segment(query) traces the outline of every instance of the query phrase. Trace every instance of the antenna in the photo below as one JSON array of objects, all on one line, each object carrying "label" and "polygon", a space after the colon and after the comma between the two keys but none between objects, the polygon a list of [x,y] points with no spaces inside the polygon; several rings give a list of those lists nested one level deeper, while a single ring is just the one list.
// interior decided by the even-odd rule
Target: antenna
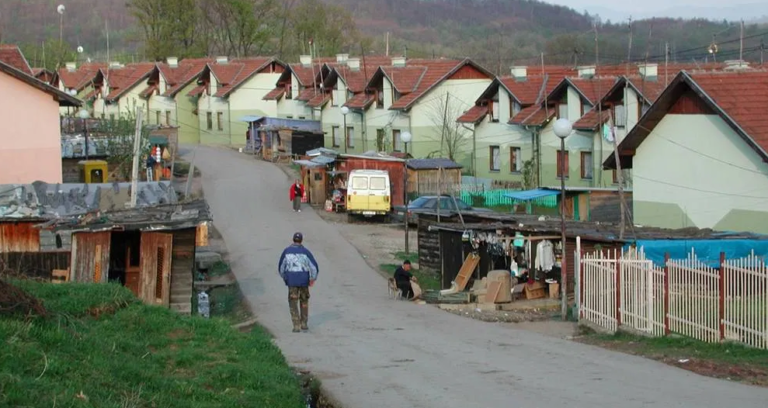
[{"label": "antenna", "polygon": [[[386,56],[389,56],[390,43],[389,40],[390,33],[388,31],[386,34]],[[362,42],[361,44],[361,50],[362,48]]]},{"label": "antenna", "polygon": [[626,67],[626,75],[629,76],[630,72],[630,64],[632,52],[633,37],[632,22],[632,18],[630,15],[629,20],[628,27],[629,31],[628,46],[628,55]]},{"label": "antenna", "polygon": [[666,87],[669,83],[668,78],[668,66],[669,62],[670,50],[669,44],[667,41],[665,44],[665,85]]},{"label": "antenna", "polygon": [[743,58],[744,28],[744,21],[742,18],[740,25],[740,41],[739,60],[743,62]]}]

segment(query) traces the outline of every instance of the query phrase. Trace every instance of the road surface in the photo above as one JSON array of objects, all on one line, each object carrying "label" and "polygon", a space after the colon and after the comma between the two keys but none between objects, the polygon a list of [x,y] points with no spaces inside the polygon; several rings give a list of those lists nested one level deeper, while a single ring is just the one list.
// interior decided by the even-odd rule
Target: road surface
[{"label": "road surface", "polygon": [[[485,323],[450,314],[433,307],[389,300],[384,279],[369,267],[350,243],[309,208],[298,214],[293,212],[287,196],[291,180],[276,166],[230,150],[198,147],[194,163],[202,170],[204,191],[213,213],[215,226],[225,239],[236,276],[258,319],[276,338],[276,342],[292,365],[309,370],[321,379],[327,393],[346,408],[395,407],[438,407],[443,408],[496,407],[534,408],[541,407],[597,408],[634,407],[715,407],[764,408],[768,406],[768,390],[704,377],[653,361],[516,329],[514,325]],[[287,291],[277,273],[278,257],[296,230],[304,233],[306,246],[315,254],[320,266],[319,280],[310,293],[310,334],[293,333],[287,305]]]}]

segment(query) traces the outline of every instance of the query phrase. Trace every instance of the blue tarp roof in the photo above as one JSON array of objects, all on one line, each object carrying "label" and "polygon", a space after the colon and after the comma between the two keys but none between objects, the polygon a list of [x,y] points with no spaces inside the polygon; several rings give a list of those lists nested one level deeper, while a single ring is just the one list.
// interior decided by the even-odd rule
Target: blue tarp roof
[{"label": "blue tarp roof", "polygon": [[265,118],[262,116],[248,115],[240,118],[240,121],[245,122],[257,122]]},{"label": "blue tarp roof", "polygon": [[534,189],[532,190],[518,191],[505,194],[505,197],[511,198],[517,200],[526,201],[558,195],[561,193],[559,191],[544,189]]},{"label": "blue tarp roof", "polygon": [[[645,256],[655,264],[662,267],[665,263],[665,253],[669,253],[670,259],[674,260],[687,259],[693,249],[697,260],[713,268],[719,268],[720,256],[721,252],[725,253],[726,259],[735,259],[747,257],[751,254],[764,259],[768,256],[768,240],[742,239],[716,239],[712,240],[702,239],[693,239],[689,240],[639,240],[635,242],[636,246],[643,249]],[[625,248],[629,247],[628,243]]]}]

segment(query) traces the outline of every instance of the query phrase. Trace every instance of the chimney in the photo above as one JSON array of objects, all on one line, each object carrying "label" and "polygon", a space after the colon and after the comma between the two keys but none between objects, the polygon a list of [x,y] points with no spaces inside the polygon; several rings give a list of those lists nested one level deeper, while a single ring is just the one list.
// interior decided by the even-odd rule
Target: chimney
[{"label": "chimney", "polygon": [[300,62],[302,66],[307,67],[311,66],[312,62],[312,57],[309,55],[300,55]]},{"label": "chimney", "polygon": [[578,75],[581,78],[593,78],[595,75],[596,71],[596,67],[593,65],[589,66],[583,66],[577,67]]},{"label": "chimney", "polygon": [[729,60],[725,61],[725,70],[732,71],[737,71],[746,70],[750,68],[749,63],[743,60]]},{"label": "chimney", "polygon": [[73,72],[76,70],[77,66],[76,62],[66,62],[65,66],[66,68],[69,72]]},{"label": "chimney", "polygon": [[405,67],[406,65],[406,57],[394,57],[390,60],[392,61],[392,66],[395,67]]},{"label": "chimney", "polygon": [[337,63],[345,63],[347,62],[349,58],[349,54],[336,54],[336,57]]},{"label": "chimney", "polygon": [[527,78],[527,67],[525,66],[512,66],[511,69],[511,74],[515,79],[520,80]]},{"label": "chimney", "polygon": [[110,69],[114,69],[121,68],[124,66],[119,62],[115,61],[111,61],[108,65]]},{"label": "chimney", "polygon": [[654,79],[658,77],[658,64],[639,64],[639,71],[640,75],[647,79]]},{"label": "chimney", "polygon": [[358,58],[349,58],[351,59],[347,59],[347,65],[351,71],[359,71],[360,69],[360,59]]},{"label": "chimney", "polygon": [[178,58],[176,57],[167,57],[166,61],[168,65],[172,68],[174,68],[178,67]]},{"label": "chimney", "polygon": [[228,63],[228,57],[226,56],[217,56],[216,59],[216,63],[219,64],[223,65]]}]

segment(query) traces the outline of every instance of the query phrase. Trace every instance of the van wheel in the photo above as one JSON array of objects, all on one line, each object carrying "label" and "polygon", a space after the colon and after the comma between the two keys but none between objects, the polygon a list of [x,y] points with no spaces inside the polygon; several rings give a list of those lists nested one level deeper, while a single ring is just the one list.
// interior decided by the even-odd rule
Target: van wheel
[{"label": "van wheel", "polygon": [[354,222],[354,217],[351,213],[347,213],[347,223],[351,224],[352,223]]}]

